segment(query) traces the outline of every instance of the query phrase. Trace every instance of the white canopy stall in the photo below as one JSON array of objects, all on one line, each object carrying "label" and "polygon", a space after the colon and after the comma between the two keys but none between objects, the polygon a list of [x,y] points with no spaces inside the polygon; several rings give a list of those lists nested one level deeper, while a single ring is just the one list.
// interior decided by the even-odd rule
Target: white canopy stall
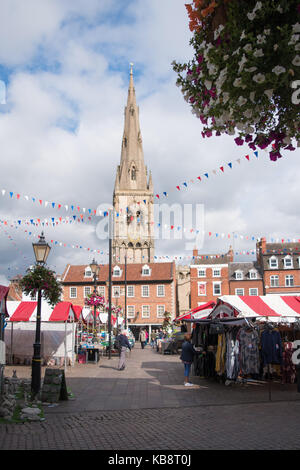
[{"label": "white canopy stall", "polygon": [[[75,362],[75,323],[77,320],[73,306],[70,302],[60,302],[53,308],[46,302],[42,300],[41,313],[41,353],[44,364],[51,365],[61,365],[71,363],[73,366]],[[37,302],[29,301],[16,302],[14,301],[7,301],[8,318],[5,330],[5,339],[7,359],[12,363],[17,363],[30,364],[33,354],[33,346],[35,338],[37,307]]]}]

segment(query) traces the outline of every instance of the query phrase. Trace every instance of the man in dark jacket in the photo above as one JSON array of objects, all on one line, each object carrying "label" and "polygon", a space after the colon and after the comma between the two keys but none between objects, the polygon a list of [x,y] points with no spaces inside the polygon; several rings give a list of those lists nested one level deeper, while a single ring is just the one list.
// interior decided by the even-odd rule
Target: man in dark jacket
[{"label": "man in dark jacket", "polygon": [[193,386],[193,384],[189,382],[189,378],[191,366],[192,363],[194,358],[195,352],[193,345],[191,343],[191,334],[186,333],[188,334],[183,335],[185,340],[182,345],[182,350],[180,358],[182,361],[184,365],[184,385],[188,387],[189,386]]},{"label": "man in dark jacket", "polygon": [[119,341],[120,353],[118,369],[120,371],[125,369],[126,350],[129,349],[131,352],[131,347],[127,337],[127,333],[126,330],[122,330],[121,334],[117,337],[118,341]]}]

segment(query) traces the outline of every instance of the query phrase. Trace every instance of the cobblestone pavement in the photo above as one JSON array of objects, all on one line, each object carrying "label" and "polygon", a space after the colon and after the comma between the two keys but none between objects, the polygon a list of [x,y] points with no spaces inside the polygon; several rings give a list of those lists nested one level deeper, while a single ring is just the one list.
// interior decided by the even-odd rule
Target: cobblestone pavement
[{"label": "cobblestone pavement", "polygon": [[[158,450],[242,449],[248,450],[261,449],[300,449],[300,398],[295,386],[272,384],[271,391],[268,384],[226,386],[193,376],[194,387],[188,388],[183,386],[183,369],[178,356],[162,356],[148,346],[144,351],[137,345],[127,357],[127,365],[124,371],[117,371],[117,358],[101,358],[98,364],[79,364],[67,370],[66,377],[67,385],[74,395],[74,400],[62,401],[53,406],[44,405],[45,421],[20,424],[0,424],[0,449],[5,450]],[[31,368],[23,366],[6,366],[4,375],[9,376],[16,368],[18,377],[30,377]]]}]

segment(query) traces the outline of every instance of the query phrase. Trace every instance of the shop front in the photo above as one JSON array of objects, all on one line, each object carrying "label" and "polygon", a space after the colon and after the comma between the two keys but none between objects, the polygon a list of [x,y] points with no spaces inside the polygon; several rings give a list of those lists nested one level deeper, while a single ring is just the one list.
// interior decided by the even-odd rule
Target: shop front
[{"label": "shop front", "polygon": [[297,343],[300,339],[300,298],[292,296],[267,295],[269,296],[224,296],[219,298],[215,307],[207,319],[194,320],[192,330],[192,341],[194,345],[200,352],[194,356],[194,374],[207,379],[211,378],[226,385],[237,383],[261,383],[272,380],[285,384],[299,384],[297,361]]}]

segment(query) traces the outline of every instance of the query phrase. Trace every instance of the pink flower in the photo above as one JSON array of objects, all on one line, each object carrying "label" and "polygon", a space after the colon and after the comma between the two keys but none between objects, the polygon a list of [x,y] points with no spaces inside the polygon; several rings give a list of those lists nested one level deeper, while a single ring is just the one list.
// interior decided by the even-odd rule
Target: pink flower
[{"label": "pink flower", "polygon": [[234,139],[236,143],[236,144],[240,146],[244,144],[244,140],[239,137],[238,137]]}]

